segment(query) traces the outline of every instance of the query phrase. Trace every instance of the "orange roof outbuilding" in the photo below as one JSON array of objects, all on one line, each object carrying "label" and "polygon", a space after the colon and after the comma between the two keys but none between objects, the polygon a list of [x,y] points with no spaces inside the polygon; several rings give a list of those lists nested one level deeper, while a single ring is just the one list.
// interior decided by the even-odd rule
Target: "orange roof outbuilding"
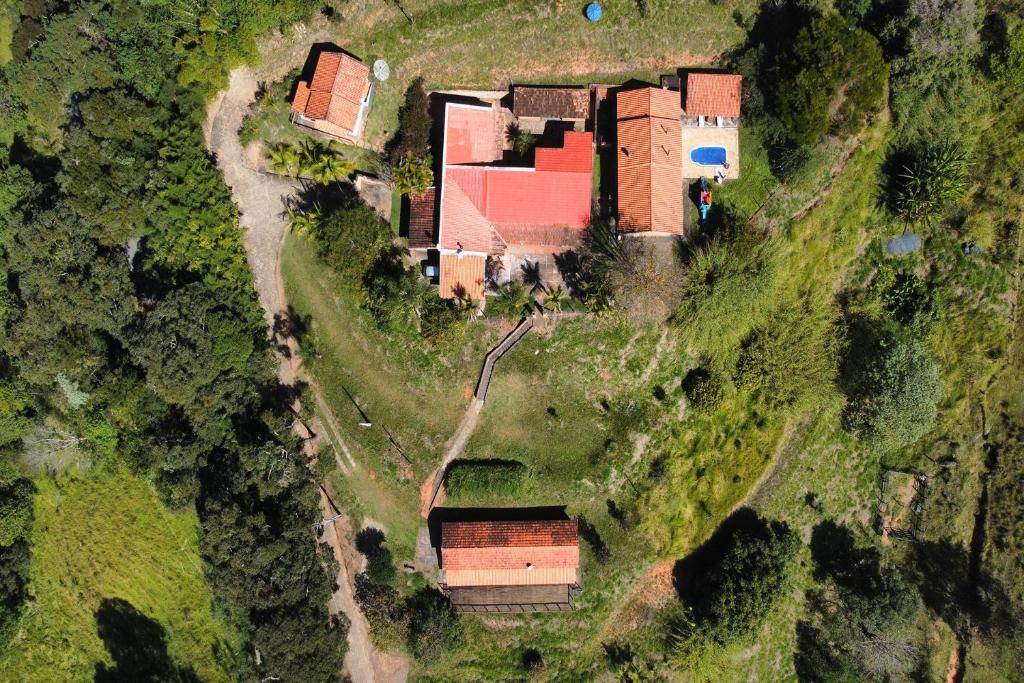
[{"label": "orange roof outbuilding", "polygon": [[292,111],[314,121],[323,120],[350,132],[354,132],[359,122],[360,109],[370,90],[369,69],[367,65],[345,53],[337,52],[324,52],[319,55],[311,82],[299,81],[292,103]]},{"label": "orange roof outbuilding", "polygon": [[448,586],[576,584],[578,580],[579,556],[577,520],[545,520],[541,521],[507,521],[455,522],[442,524],[441,565]]},{"label": "orange roof outbuilding", "polygon": [[684,110],[687,116],[706,116],[739,118],[741,109],[741,88],[742,76],[731,74],[705,73],[689,73],[687,79],[686,97]]},{"label": "orange roof outbuilding", "polygon": [[441,298],[456,298],[465,295],[475,302],[481,302],[485,295],[485,275],[486,261],[485,256],[461,254],[449,254],[445,253],[440,255],[439,294]]},{"label": "orange roof outbuilding", "polygon": [[681,117],[677,92],[651,87],[621,92],[617,95],[617,182],[619,230],[623,232],[651,232],[683,235],[683,203]]}]

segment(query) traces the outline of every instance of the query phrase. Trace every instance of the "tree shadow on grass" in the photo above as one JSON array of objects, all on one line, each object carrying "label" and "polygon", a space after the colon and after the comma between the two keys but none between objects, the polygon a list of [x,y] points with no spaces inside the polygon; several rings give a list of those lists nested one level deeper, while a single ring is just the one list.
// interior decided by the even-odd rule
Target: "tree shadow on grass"
[{"label": "tree shadow on grass", "polygon": [[159,623],[147,617],[124,599],[104,599],[96,612],[97,630],[114,662],[113,668],[102,663],[96,664],[94,679],[95,683],[133,683],[147,681],[157,681],[169,683],[200,683],[200,679],[190,667],[177,665],[169,656],[164,629]]}]

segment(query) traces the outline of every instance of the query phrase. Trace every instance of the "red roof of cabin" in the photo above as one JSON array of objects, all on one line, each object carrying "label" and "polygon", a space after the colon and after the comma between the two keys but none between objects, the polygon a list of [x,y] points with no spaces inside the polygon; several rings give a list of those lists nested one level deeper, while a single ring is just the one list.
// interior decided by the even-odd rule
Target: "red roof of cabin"
[{"label": "red roof of cabin", "polygon": [[548,521],[498,521],[442,523],[442,568],[446,570],[486,570],[525,569],[529,564],[537,568],[577,568],[579,564],[578,529],[576,520],[552,520]]},{"label": "red roof of cabin", "polygon": [[311,82],[299,81],[292,105],[292,111],[314,120],[324,120],[350,131],[355,130],[362,101],[366,98],[370,86],[368,66],[347,54],[338,52],[324,52],[319,55]]},{"label": "red roof of cabin", "polygon": [[742,76],[730,74],[689,73],[687,79],[685,111],[688,116],[716,116],[736,118],[740,116],[740,104]]}]

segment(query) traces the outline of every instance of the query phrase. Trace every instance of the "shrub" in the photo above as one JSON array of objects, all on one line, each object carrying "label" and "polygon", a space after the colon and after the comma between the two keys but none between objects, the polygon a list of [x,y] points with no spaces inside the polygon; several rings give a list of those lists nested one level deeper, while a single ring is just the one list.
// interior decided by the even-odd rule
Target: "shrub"
[{"label": "shrub", "polygon": [[392,647],[402,642],[409,628],[408,617],[405,613],[403,596],[393,587],[376,582],[366,573],[359,573],[355,579],[355,597],[370,626],[374,641],[383,646]]},{"label": "shrub", "polygon": [[524,464],[515,460],[485,459],[483,460],[456,460],[448,469],[445,480],[448,493],[456,498],[486,498],[519,495],[527,485],[529,472]]},{"label": "shrub", "polygon": [[907,139],[940,140],[974,135],[973,123],[985,98],[978,81],[976,63],[980,48],[979,13],[975,0],[908,0],[905,14],[895,20],[901,27],[892,46],[892,73],[890,102],[896,124]]},{"label": "shrub", "polygon": [[1004,87],[1011,90],[1019,90],[1024,87],[1024,21],[1022,21],[1006,37],[1005,44],[989,53],[988,60],[988,68],[994,79]]},{"label": "shrub", "polygon": [[384,585],[389,584],[395,579],[396,573],[390,550],[384,547],[385,537],[382,531],[372,527],[368,527],[359,531],[356,536],[356,547],[367,559],[366,576],[375,583]]},{"label": "shrub", "polygon": [[606,264],[606,281],[615,308],[631,321],[638,324],[650,323],[663,324],[678,309],[682,294],[678,285],[685,277],[683,265],[673,250],[658,249],[642,239],[624,239],[619,245],[617,257]]},{"label": "shrub", "polygon": [[774,317],[771,323],[754,331],[744,343],[737,366],[736,379],[738,385],[754,391],[769,405],[778,407],[797,403],[805,397],[817,394],[834,382],[837,368],[837,345],[833,335],[835,316],[829,307],[806,302],[802,305],[787,308]]},{"label": "shrub", "polygon": [[770,313],[777,281],[778,267],[777,244],[772,240],[761,242],[749,234],[734,241],[719,239],[695,251],[689,259],[689,271],[683,291],[684,298],[676,318],[686,335],[698,350],[716,355],[734,350],[753,328],[764,321]]},{"label": "shrub", "polygon": [[449,600],[437,590],[424,587],[406,601],[406,612],[408,616],[407,645],[416,658],[426,663],[433,663],[462,644],[464,637],[463,627]]},{"label": "shrub", "polygon": [[723,545],[719,555],[693,575],[686,590],[686,601],[697,624],[703,625],[708,636],[722,644],[745,639],[751,634],[783,594],[789,590],[792,572],[792,561],[800,545],[800,539],[783,523],[766,524],[762,522],[757,528],[739,528],[720,541]]},{"label": "shrub", "polygon": [[399,120],[397,133],[388,144],[386,153],[389,160],[395,165],[408,156],[420,157],[426,155],[430,147],[430,137],[432,122],[428,108],[429,103],[422,77],[416,77],[405,92],[405,100],[399,111]]},{"label": "shrub", "polygon": [[868,359],[862,382],[851,404],[848,417],[852,426],[863,428],[869,437],[888,447],[910,446],[933,427],[937,416],[937,404],[944,394],[939,365],[920,341],[890,335],[881,341]]},{"label": "shrub", "polygon": [[928,144],[919,151],[910,155],[910,161],[904,165],[895,182],[895,193],[891,202],[895,213],[908,224],[922,222],[928,225],[966,192],[968,163],[966,152],[959,145],[946,141],[935,144]]},{"label": "shrub", "polygon": [[694,368],[687,373],[682,385],[687,397],[694,408],[704,412],[711,412],[720,404],[724,395],[724,386],[721,376],[705,368]]},{"label": "shrub", "polygon": [[[881,49],[874,37],[841,16],[833,14],[816,18],[799,31],[795,40],[780,58],[780,73],[775,95],[775,104],[778,116],[791,138],[799,143],[813,144],[833,125],[841,134],[853,133],[862,125],[866,117],[880,108],[889,70],[883,59]],[[837,101],[838,109],[831,113]]]},{"label": "shrub", "polygon": [[368,205],[358,200],[347,206],[343,206],[323,215],[309,231],[313,239],[318,256],[333,268],[354,283],[360,283],[390,243],[391,237],[390,229]]},{"label": "shrub", "polygon": [[465,308],[461,308],[452,301],[439,298],[436,292],[428,291],[421,299],[418,306],[418,311],[420,326],[420,335],[433,345],[438,346],[454,339],[463,328],[463,324],[465,320]]},{"label": "shrub", "polygon": [[899,271],[892,274],[891,281],[886,282],[881,293],[882,304],[885,310],[890,313],[895,321],[903,326],[913,327],[921,325],[934,318],[937,310],[941,305],[936,301],[937,290],[920,278],[912,271]]}]

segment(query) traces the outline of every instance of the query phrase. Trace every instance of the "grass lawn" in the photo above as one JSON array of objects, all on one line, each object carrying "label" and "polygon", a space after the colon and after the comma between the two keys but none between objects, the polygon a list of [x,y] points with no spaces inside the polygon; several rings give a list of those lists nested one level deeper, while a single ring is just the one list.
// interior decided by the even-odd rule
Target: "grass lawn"
[{"label": "grass lawn", "polygon": [[[289,304],[311,323],[311,331],[303,341],[305,364],[317,379],[357,460],[363,465],[357,485],[338,479],[336,489],[353,510],[384,524],[389,530],[393,552],[411,551],[419,523],[419,485],[439,463],[444,448],[470,401],[485,352],[503,335],[496,326],[480,323],[469,327],[463,347],[437,350],[426,347],[418,338],[382,334],[341,279],[318,261],[310,244],[304,239],[289,238],[281,263]],[[411,479],[403,479],[406,462],[390,442],[389,431],[411,462]],[[363,420],[361,409],[374,424],[370,429],[357,426]],[[358,490],[358,500],[345,498],[345,491]]]},{"label": "grass lawn", "polygon": [[198,523],[194,513],[168,511],[148,484],[119,468],[109,472],[98,469],[81,474],[36,480],[35,521],[31,535],[30,594],[19,631],[0,660],[0,677],[7,681],[71,681],[92,680],[97,663],[113,664],[97,631],[96,611],[103,600],[121,598],[164,628],[169,654],[178,666],[190,666],[203,681],[235,681],[236,662],[243,662],[242,639],[211,607],[212,596],[204,576],[198,548]]}]

